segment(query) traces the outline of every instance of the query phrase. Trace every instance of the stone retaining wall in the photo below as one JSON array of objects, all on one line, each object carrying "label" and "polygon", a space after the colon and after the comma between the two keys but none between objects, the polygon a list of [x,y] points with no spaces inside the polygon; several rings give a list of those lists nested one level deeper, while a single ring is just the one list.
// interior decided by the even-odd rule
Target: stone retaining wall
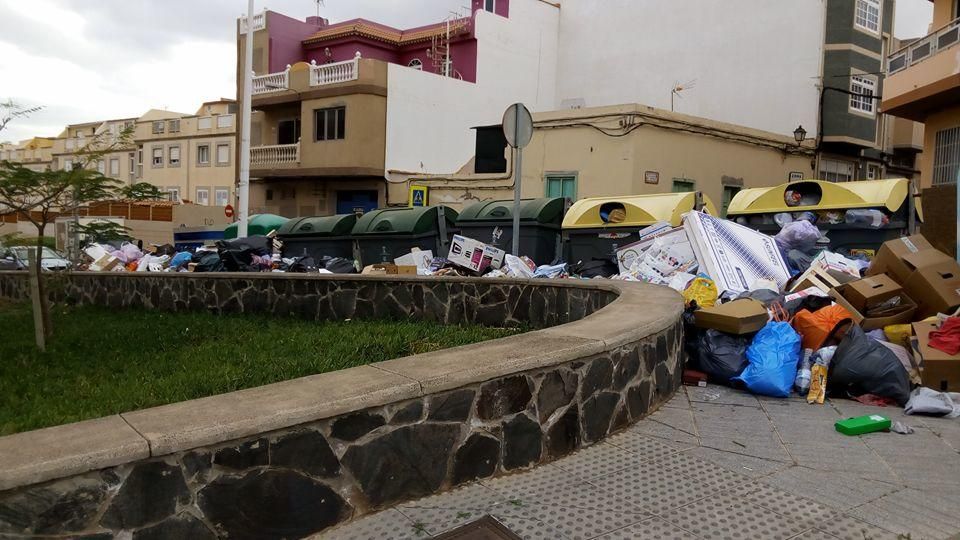
[{"label": "stone retaining wall", "polygon": [[[379,508],[434,493],[465,482],[529,468],[595,442],[641,418],[669,397],[681,382],[680,297],[668,289],[645,285],[608,282],[354,278],[350,279],[262,276],[183,277],[76,274],[64,278],[56,296],[73,302],[226,312],[267,311],[317,318],[416,317],[451,322],[532,323],[541,318],[554,326],[516,336],[221,395],[0,438],[0,534],[109,538],[131,534],[133,538],[292,538],[305,536]],[[24,291],[23,274],[0,274],[0,296],[15,297]]]}]

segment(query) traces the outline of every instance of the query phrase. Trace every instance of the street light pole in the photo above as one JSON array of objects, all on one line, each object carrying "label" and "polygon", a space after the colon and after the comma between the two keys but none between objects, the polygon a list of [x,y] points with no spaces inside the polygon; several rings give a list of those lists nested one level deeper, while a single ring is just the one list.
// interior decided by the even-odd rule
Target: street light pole
[{"label": "street light pole", "polygon": [[253,69],[252,65],[254,22],[254,0],[248,0],[248,8],[246,22],[246,30],[242,92],[241,129],[240,168],[238,196],[238,238],[248,237],[249,204],[250,148],[251,115],[252,107],[252,79]]}]

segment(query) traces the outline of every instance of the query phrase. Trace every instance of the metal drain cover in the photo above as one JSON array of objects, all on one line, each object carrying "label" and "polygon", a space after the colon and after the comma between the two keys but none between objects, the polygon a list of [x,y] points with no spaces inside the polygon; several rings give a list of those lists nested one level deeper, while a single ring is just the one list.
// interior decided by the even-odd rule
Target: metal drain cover
[{"label": "metal drain cover", "polygon": [[435,537],[436,540],[521,540],[521,538],[491,516],[487,515],[482,518],[466,524]]}]

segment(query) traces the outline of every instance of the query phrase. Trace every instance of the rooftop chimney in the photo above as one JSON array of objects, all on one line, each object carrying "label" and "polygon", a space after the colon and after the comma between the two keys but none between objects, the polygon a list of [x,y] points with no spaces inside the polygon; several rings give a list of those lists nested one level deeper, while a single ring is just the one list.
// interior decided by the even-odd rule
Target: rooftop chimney
[{"label": "rooftop chimney", "polygon": [[322,17],[316,16],[308,16],[305,20],[306,23],[317,27],[322,28],[326,27],[329,23],[328,19]]}]

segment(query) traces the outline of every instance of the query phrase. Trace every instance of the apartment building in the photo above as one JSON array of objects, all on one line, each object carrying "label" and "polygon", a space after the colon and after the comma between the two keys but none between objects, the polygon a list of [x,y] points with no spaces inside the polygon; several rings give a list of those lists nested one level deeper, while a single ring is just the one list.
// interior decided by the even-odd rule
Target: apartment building
[{"label": "apartment building", "polygon": [[[418,172],[447,172],[459,169],[474,153],[470,127],[499,121],[507,105],[519,100],[536,109],[549,110],[555,103],[553,88],[559,8],[554,4],[535,0],[475,1],[471,11],[430,26],[401,30],[362,19],[333,24],[313,16],[302,22],[268,10],[254,17],[253,63],[255,75],[252,90],[251,212],[270,212],[285,215],[319,215],[367,210],[387,205],[388,184],[395,178]],[[238,26],[238,95],[242,95],[242,77],[245,19]]]},{"label": "apartment building", "polygon": [[956,199],[957,179],[960,174],[960,0],[932,0],[934,5],[933,16],[928,35],[911,41],[888,57],[889,73],[884,87],[881,108],[884,113],[908,120],[924,123],[923,150],[919,160],[920,184],[923,188],[925,218],[924,231],[941,250],[953,252],[956,246]]},{"label": "apartment building", "polygon": [[[540,0],[473,0],[470,13],[433,25],[403,31],[363,19],[331,24],[318,16],[299,21],[268,10],[254,17],[252,172],[251,209],[291,215],[340,213],[401,202],[388,197],[392,186],[416,175],[446,174],[460,170],[474,157],[473,127],[497,124],[509,103],[523,102],[535,113],[590,109],[637,104],[792,139],[800,126],[814,147],[814,163],[803,176],[842,181],[915,175],[923,130],[912,122],[884,116],[879,110],[887,52],[898,46],[892,36],[896,0],[830,0],[776,3],[760,0],[672,3],[669,11],[651,2],[566,0],[562,7]],[[246,21],[241,19],[238,29],[238,96],[242,93],[241,67]],[[783,181],[779,169],[771,172],[771,183]],[[591,186],[586,192],[602,192],[611,186]]]},{"label": "apartment building", "polygon": [[[53,140],[51,170],[68,170],[76,167],[85,166],[126,184],[133,183],[133,165],[136,147],[131,138],[122,135],[132,132],[137,118],[125,118],[103,121],[68,125],[60,135]],[[109,151],[92,159],[91,152],[102,152],[109,149]]]},{"label": "apartment building", "polygon": [[19,163],[29,169],[36,171],[41,171],[49,169],[52,164],[52,151],[54,138],[50,137],[35,137],[16,143],[0,143],[0,161],[4,160]]},{"label": "apartment building", "polygon": [[136,149],[134,176],[136,182],[146,182],[161,188],[173,202],[191,202],[201,205],[224,206],[233,202],[235,194],[236,162],[236,101],[222,99],[205,103],[193,114],[159,110],[150,110],[136,120],[134,138]]}]

